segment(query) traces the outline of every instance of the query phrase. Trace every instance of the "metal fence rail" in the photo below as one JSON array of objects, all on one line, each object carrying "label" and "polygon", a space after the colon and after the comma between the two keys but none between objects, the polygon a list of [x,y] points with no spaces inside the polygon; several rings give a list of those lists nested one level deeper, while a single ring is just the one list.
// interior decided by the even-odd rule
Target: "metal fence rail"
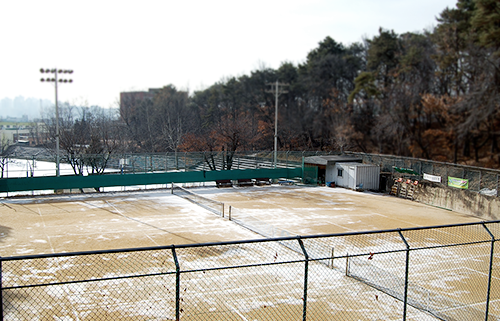
[{"label": "metal fence rail", "polygon": [[58,319],[99,320],[125,319],[134,320],[325,320],[375,320],[435,319],[444,320],[498,320],[500,315],[500,251],[495,243],[500,238],[500,221],[491,222],[302,237],[284,237],[258,240],[105,251],[5,257],[1,258],[1,317],[6,320]]}]

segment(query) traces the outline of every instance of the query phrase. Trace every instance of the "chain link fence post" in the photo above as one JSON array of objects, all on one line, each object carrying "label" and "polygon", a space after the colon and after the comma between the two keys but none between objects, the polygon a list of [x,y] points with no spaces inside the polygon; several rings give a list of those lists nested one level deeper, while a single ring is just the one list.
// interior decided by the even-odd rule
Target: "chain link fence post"
[{"label": "chain link fence post", "polygon": [[402,233],[399,229],[398,232],[406,247],[406,256],[405,271],[405,275],[404,296],[403,316],[403,320],[406,320],[407,310],[408,289],[409,266],[409,261],[410,247]]},{"label": "chain link fence post", "polygon": [[350,276],[349,273],[349,254],[347,251],[346,256],[346,263],[345,274],[346,276]]},{"label": "chain link fence post", "polygon": [[307,313],[307,299],[308,279],[308,271],[309,257],[303,243],[299,236],[298,241],[301,248],[305,258],[304,283],[303,305],[303,321],[307,320],[306,319]]},{"label": "chain link fence post", "polygon": [[484,223],[482,225],[490,236],[492,240],[491,243],[491,248],[489,266],[488,280],[487,293],[486,302],[485,317],[485,321],[488,321],[489,309],[490,298],[491,286],[492,274],[493,270],[494,250],[495,237],[494,236]]},{"label": "chain link fence post", "polygon": [[180,268],[175,249],[175,245],[172,245],[172,253],[176,269],[176,290],[175,307],[176,321],[180,321]]}]

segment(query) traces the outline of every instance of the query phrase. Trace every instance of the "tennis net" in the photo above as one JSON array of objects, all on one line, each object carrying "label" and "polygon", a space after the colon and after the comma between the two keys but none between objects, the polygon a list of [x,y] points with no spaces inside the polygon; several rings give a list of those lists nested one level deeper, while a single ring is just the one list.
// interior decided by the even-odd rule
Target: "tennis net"
[{"label": "tennis net", "polygon": [[224,203],[220,202],[204,197],[178,185],[172,184],[172,194],[173,194],[186,199],[224,218]]}]

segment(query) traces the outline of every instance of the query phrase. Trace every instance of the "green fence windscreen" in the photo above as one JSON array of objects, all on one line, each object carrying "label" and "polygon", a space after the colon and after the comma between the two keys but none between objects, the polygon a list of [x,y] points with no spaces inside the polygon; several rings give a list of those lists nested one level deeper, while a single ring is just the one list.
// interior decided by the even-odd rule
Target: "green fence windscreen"
[{"label": "green fence windscreen", "polygon": [[283,178],[288,179],[302,177],[302,168],[279,168],[277,169],[248,169],[242,170],[208,171],[172,172],[160,173],[134,174],[115,174],[83,176],[40,177],[16,178],[0,179],[0,192],[28,191],[33,190],[50,190],[94,188],[117,186],[125,186],[142,185],[176,183],[201,182],[231,179],[229,180],[260,178],[265,178],[276,179]]},{"label": "green fence windscreen", "polygon": [[304,168],[303,177],[303,182],[306,184],[317,184],[318,182],[318,167],[316,166],[307,166],[307,164]]}]

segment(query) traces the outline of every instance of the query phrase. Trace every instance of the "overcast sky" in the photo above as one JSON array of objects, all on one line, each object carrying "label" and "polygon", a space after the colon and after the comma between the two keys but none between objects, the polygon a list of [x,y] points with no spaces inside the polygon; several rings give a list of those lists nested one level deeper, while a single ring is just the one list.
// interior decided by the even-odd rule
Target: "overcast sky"
[{"label": "overcast sky", "polygon": [[308,52],[316,47],[327,35],[346,45],[377,34],[380,26],[398,33],[422,31],[436,25],[436,18],[443,9],[455,6],[457,0],[274,0],[234,1],[214,0],[172,1],[168,0],[118,1],[111,0],[63,1],[39,0],[21,1],[3,1],[0,10],[0,99],[20,96],[54,100],[54,85],[40,82],[40,68],[52,68],[73,69],[73,83],[59,85],[59,100],[105,107],[116,107],[120,91],[146,90],[172,84],[179,89],[193,91],[203,89],[228,76],[239,76],[263,66],[278,68],[282,62],[288,61],[296,64],[304,61]]}]

